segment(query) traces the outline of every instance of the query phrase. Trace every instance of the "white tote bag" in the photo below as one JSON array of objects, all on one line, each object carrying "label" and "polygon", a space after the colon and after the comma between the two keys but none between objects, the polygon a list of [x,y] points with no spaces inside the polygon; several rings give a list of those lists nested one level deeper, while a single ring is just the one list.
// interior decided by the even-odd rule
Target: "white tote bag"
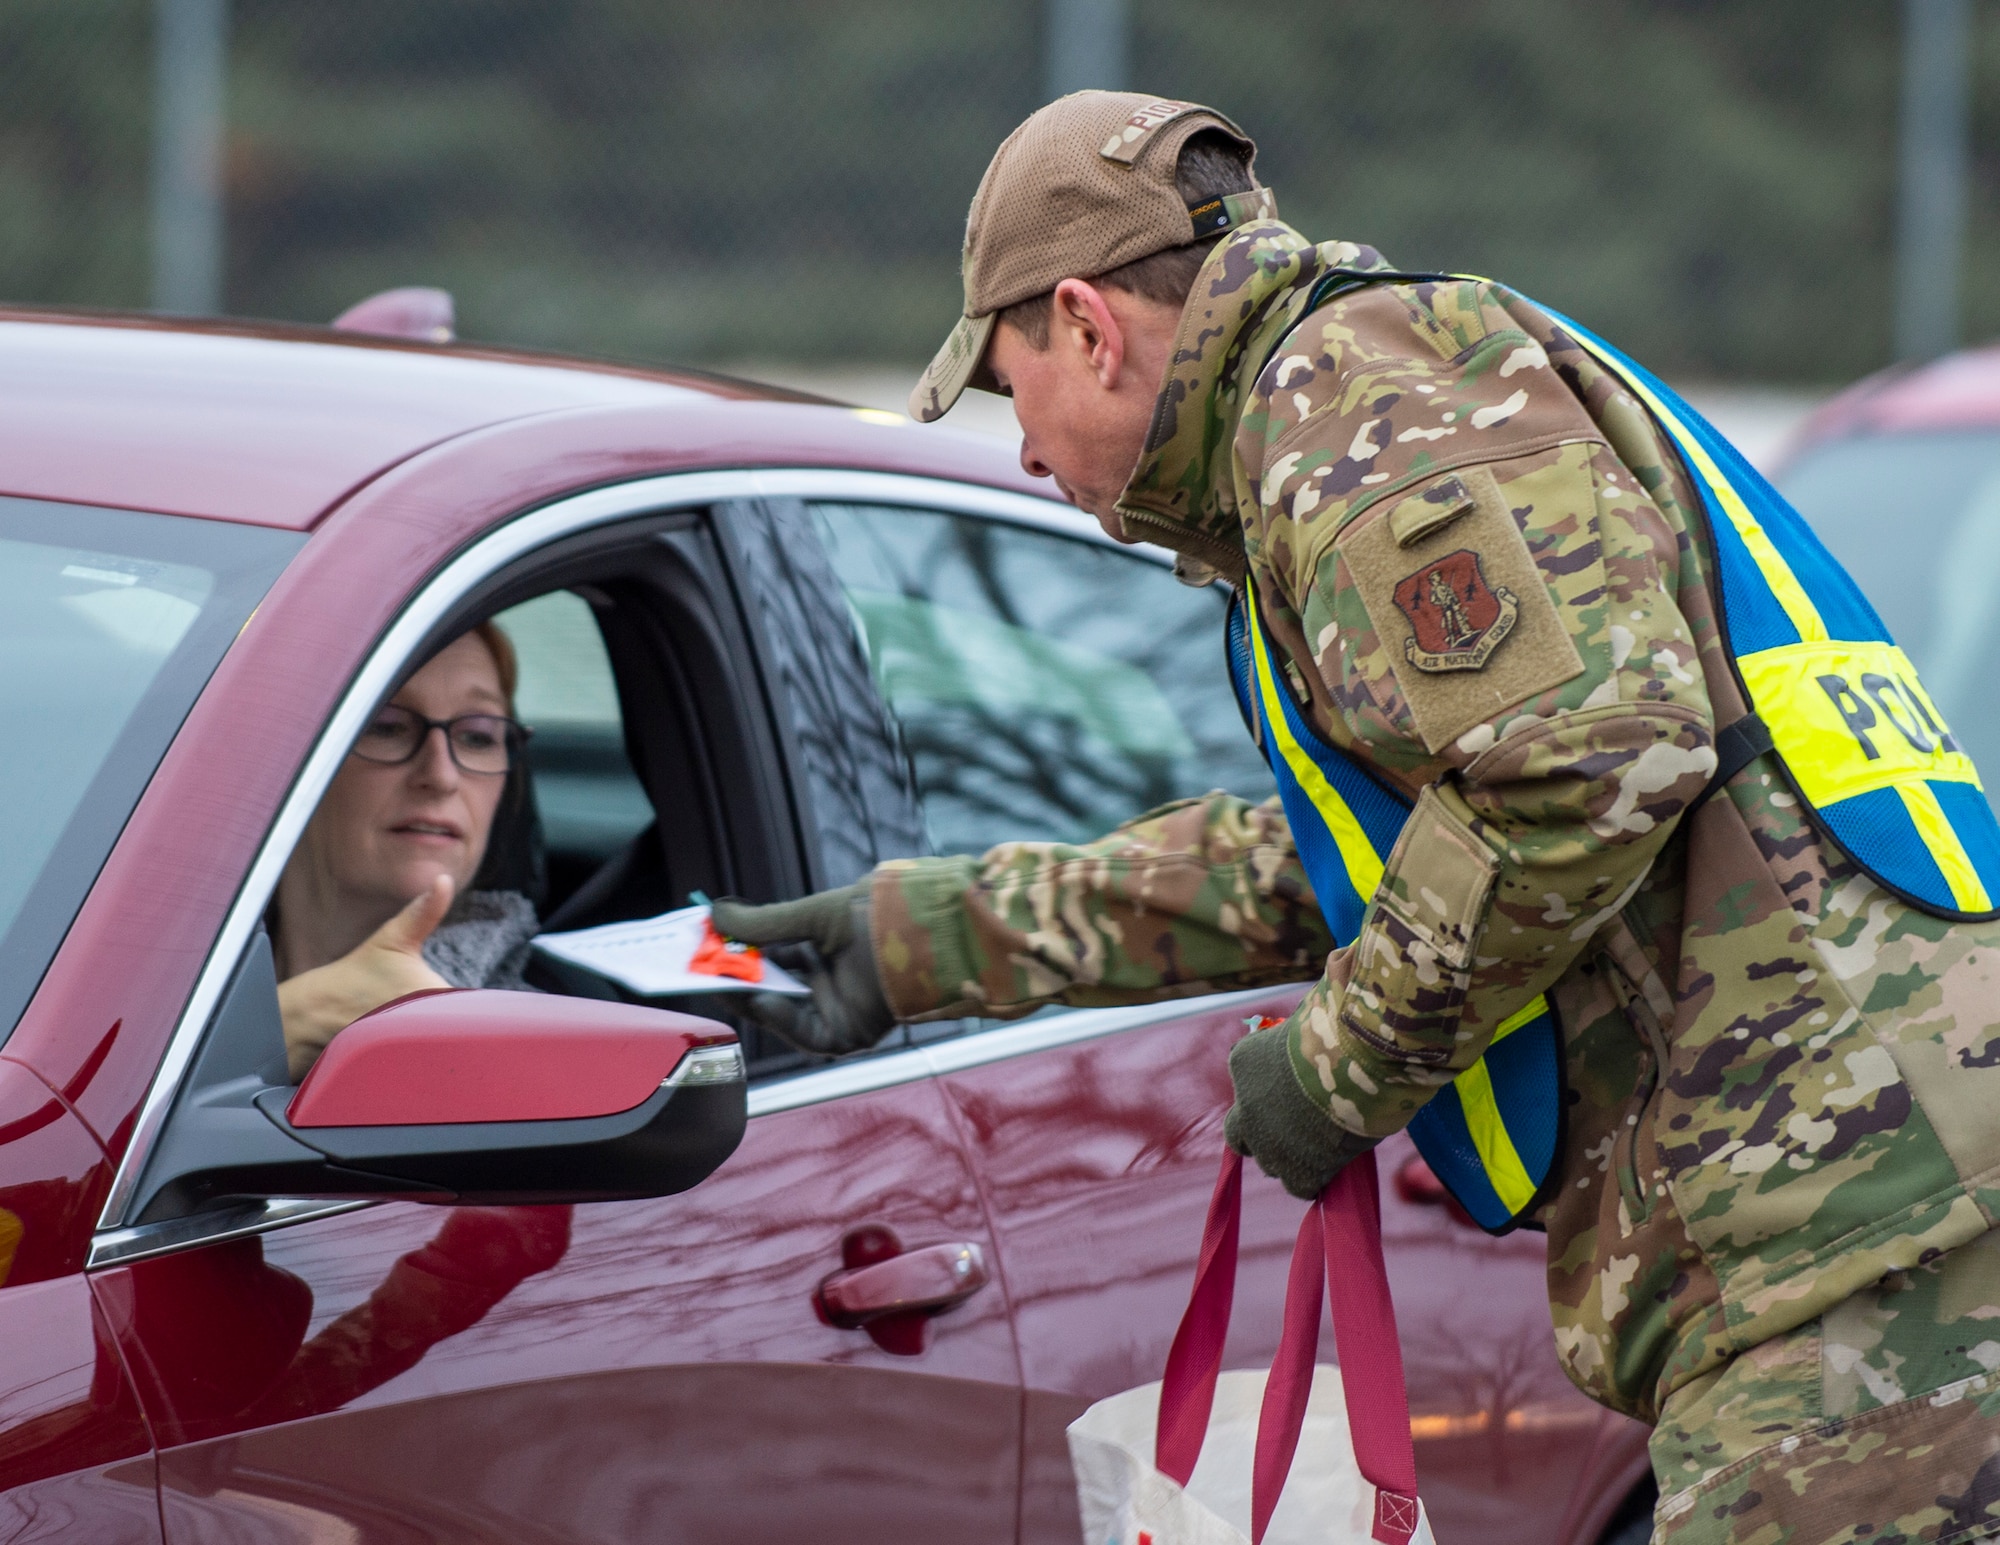
[{"label": "white tote bag", "polygon": [[[1280,1347],[1271,1373],[1219,1370],[1233,1295],[1241,1203],[1241,1159],[1228,1153],[1211,1203],[1193,1293],[1173,1344],[1164,1380],[1099,1401],[1067,1429],[1088,1545],[1433,1545],[1416,1492],[1406,1393],[1380,1244],[1379,1198],[1372,1154],[1350,1164],[1306,1214],[1291,1262]],[[1322,1283],[1331,1296],[1341,1368],[1314,1364]]]},{"label": "white tote bag", "polygon": [[[1185,1488],[1155,1468],[1154,1447],[1161,1385],[1157,1382],[1098,1402],[1068,1429],[1087,1541],[1097,1545],[1244,1545],[1252,1531],[1252,1480],[1257,1428],[1268,1376],[1256,1370],[1232,1370],[1220,1374],[1199,1460]],[[1262,1539],[1262,1545],[1360,1545],[1369,1539],[1375,1493],[1354,1464],[1338,1367],[1318,1365],[1292,1470]]]}]

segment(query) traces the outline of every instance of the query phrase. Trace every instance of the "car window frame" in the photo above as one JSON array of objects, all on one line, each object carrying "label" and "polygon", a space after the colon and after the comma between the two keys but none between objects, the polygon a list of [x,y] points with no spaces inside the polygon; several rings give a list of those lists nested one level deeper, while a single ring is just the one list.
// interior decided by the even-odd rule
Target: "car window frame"
[{"label": "car window frame", "polygon": [[[504,570],[565,539],[638,518],[701,510],[747,499],[843,500],[980,516],[1112,546],[1134,558],[1172,569],[1172,556],[1116,544],[1092,518],[1064,504],[996,487],[899,473],[797,467],[674,473],[612,484],[555,499],[491,526],[412,592],[398,616],[379,636],[326,719],[256,851],[171,1033],[98,1217],[86,1265],[95,1268],[222,1239],[250,1235],[375,1203],[275,1197],[242,1215],[230,1213],[133,1227],[126,1222],[140,1178],[202,1039],[268,906],[280,873],[366,718],[441,624]],[[890,1049],[874,1056],[779,1076],[751,1090],[752,1116],[828,1101],[1172,1019],[1266,1000],[1292,990],[1282,985],[1150,1004],[1062,1011],[1025,1024]]]}]

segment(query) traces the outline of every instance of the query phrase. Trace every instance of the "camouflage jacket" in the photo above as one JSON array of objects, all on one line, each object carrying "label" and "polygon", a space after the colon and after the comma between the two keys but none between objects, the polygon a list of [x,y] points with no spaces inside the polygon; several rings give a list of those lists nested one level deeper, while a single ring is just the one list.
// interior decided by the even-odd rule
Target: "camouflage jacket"
[{"label": "camouflage jacket", "polygon": [[1213,252],[1192,292],[1146,450],[1120,503],[1128,531],[1179,551],[1185,569],[1253,578],[1290,682],[1319,731],[1419,801],[1352,946],[1332,953],[1280,813],[1219,794],[1150,814],[1090,845],[1003,845],[984,856],[884,866],[874,884],[877,957],[899,1016],[1020,1013],[1043,1002],[1124,1002],[1317,974],[1289,1025],[1295,1072],[1341,1127],[1376,1138],[1402,1127],[1434,1090],[1479,1056],[1500,1021],[1546,990],[1565,1029],[1568,1110],[1557,1178],[1542,1203],[1558,1351],[1572,1378],[1601,1402],[1650,1420],[1672,1390],[1877,1280],[1993,1226],[2000,1150],[2000,925],[1949,925],[1898,902],[1817,835],[1767,756],[1682,820],[1715,769],[1714,730],[1745,712],[1720,636],[1701,515],[1675,456],[1639,404],[1542,312],[1502,286],[1482,282],[1366,283],[1307,311],[1308,293],[1327,268],[1385,268],[1370,248],[1305,240],[1275,221],[1242,229]]}]

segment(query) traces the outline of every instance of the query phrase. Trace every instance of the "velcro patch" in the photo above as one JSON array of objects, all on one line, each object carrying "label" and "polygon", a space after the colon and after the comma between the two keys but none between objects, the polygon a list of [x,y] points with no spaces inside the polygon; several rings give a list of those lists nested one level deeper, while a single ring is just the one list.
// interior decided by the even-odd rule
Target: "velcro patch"
[{"label": "velcro patch", "polygon": [[1152,135],[1179,117],[1197,109],[1197,105],[1162,99],[1147,103],[1132,114],[1121,128],[1111,136],[1100,150],[1100,155],[1107,160],[1129,165],[1135,161]]},{"label": "velcro patch", "polygon": [[1386,866],[1391,879],[1378,894],[1379,904],[1395,912],[1453,969],[1468,969],[1485,926],[1499,872],[1498,858],[1464,825],[1431,787],[1424,788]]},{"label": "velcro patch", "polygon": [[1387,518],[1397,545],[1406,548],[1431,535],[1475,508],[1476,499],[1461,477],[1447,476],[1433,482],[1420,491],[1392,506]]},{"label": "velcro patch", "polygon": [[1434,753],[1468,730],[1579,675],[1585,667],[1490,469],[1471,468],[1443,477],[1392,507],[1370,511],[1341,533],[1335,544],[1382,643],[1423,745]]}]

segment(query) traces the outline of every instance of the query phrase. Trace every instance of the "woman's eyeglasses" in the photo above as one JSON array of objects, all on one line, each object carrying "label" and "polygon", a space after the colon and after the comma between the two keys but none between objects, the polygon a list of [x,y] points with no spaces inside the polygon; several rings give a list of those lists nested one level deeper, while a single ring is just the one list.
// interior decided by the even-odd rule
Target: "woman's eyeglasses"
[{"label": "woman's eyeglasses", "polygon": [[468,714],[448,720],[433,720],[400,705],[390,704],[379,708],[353,747],[353,755],[380,765],[403,765],[417,757],[432,730],[443,730],[450,757],[462,772],[479,775],[505,775],[531,731],[508,717],[486,714]]}]

